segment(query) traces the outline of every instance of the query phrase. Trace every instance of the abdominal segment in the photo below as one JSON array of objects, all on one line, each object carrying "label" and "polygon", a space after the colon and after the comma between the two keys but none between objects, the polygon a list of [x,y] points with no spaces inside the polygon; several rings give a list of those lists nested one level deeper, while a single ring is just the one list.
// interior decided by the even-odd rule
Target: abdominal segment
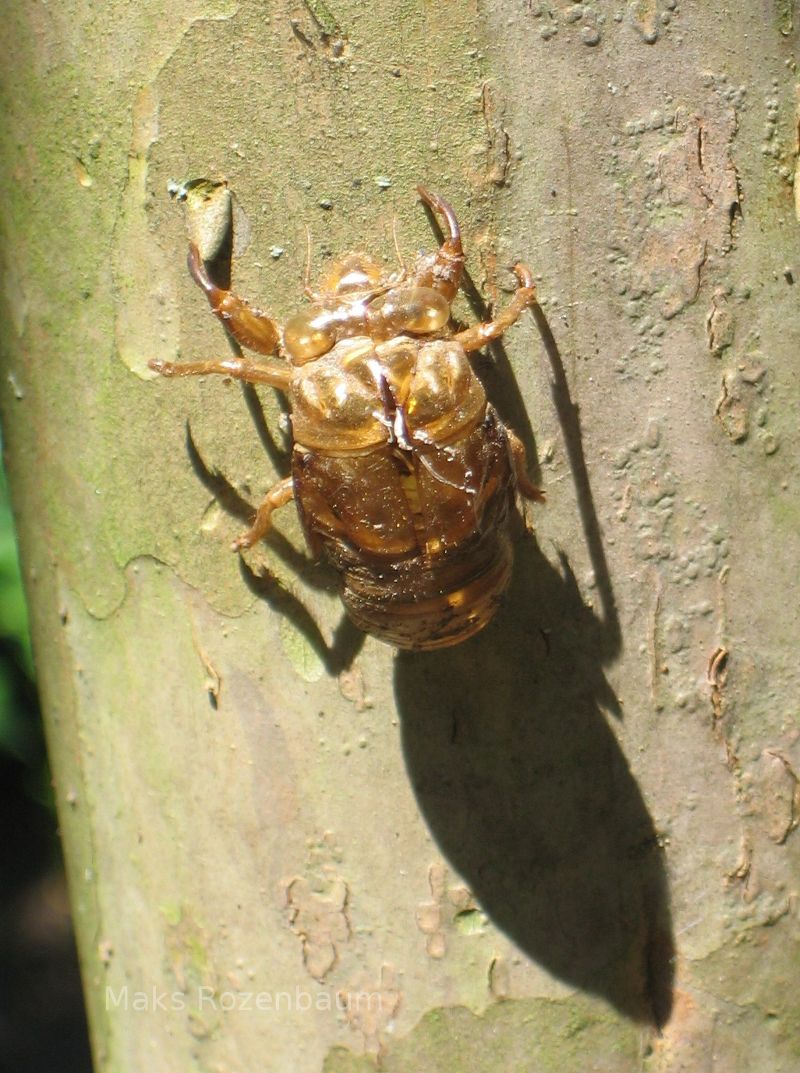
[{"label": "abdominal segment", "polygon": [[298,507],[312,550],[325,553],[342,577],[342,599],[358,627],[404,649],[430,649],[454,644],[476,633],[490,620],[509,581],[512,557],[506,517],[515,492],[506,432],[493,409],[487,405],[483,420],[462,438],[447,444],[384,444],[364,454],[337,456],[295,445],[293,476]]},{"label": "abdominal segment", "polygon": [[481,630],[493,617],[510,580],[512,553],[507,531],[503,530],[486,534],[451,557],[444,556],[432,561],[417,557],[386,564],[359,564],[344,572],[342,598],[351,618],[358,627],[401,649],[430,650],[460,643]]}]

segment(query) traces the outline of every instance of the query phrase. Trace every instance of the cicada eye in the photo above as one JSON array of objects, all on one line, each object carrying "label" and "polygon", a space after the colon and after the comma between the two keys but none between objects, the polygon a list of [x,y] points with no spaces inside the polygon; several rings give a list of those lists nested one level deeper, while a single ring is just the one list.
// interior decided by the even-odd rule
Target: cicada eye
[{"label": "cicada eye", "polygon": [[414,288],[394,288],[370,303],[370,312],[379,318],[384,330],[401,333],[424,334],[438,331],[446,325],[450,317],[450,307],[446,298],[434,289],[423,287]]},{"label": "cicada eye", "polygon": [[284,344],[294,364],[300,365],[317,358],[330,351],[336,340],[335,332],[328,313],[312,310],[295,314],[287,323],[284,330]]}]

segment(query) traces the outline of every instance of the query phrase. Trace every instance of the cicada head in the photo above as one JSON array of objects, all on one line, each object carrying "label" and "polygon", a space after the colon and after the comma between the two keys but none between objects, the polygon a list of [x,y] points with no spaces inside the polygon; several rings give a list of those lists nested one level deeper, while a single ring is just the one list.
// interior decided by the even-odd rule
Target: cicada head
[{"label": "cicada head", "polygon": [[385,282],[385,273],[383,267],[366,253],[351,253],[335,263],[321,284],[321,298],[347,296],[372,292],[381,287]]}]

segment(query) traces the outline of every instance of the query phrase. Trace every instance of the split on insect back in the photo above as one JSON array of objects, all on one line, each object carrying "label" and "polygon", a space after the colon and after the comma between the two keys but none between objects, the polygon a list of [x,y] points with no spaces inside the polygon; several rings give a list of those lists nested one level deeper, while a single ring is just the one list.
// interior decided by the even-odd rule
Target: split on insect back
[{"label": "split on insect back", "polygon": [[267,492],[250,529],[234,542],[235,551],[251,547],[269,532],[273,512],[294,499],[311,552],[326,557],[340,575],[342,601],[356,626],[399,648],[425,650],[455,645],[477,633],[491,620],[510,580],[512,562],[510,519],[517,494],[538,501],[544,496],[527,478],[524,444],[501,422],[467,356],[500,336],[536,301],[531,270],[522,262],[513,268],[519,284],[508,305],[492,320],[456,331],[451,324],[451,305],[461,282],[464,258],[458,219],[447,201],[419,185],[419,197],[441,220],[444,238],[438,250],[419,257],[413,267],[389,274],[367,254],[350,253],[335,263],[316,293],[308,289],[309,304],[283,325],[212,281],[196,241],[190,241],[189,272],[207,297],[212,310],[240,346],[262,356],[181,363],[152,361],[149,366],[165,377],[215,374],[275,388],[286,395],[292,414],[293,447],[291,473]]}]

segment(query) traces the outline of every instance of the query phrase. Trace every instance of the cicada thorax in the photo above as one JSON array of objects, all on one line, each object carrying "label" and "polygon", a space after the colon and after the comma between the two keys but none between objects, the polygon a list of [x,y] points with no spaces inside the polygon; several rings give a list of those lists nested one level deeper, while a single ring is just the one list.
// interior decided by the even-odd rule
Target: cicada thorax
[{"label": "cicada thorax", "polygon": [[313,361],[330,351],[342,340],[363,335],[378,343],[406,333],[416,336],[436,334],[445,328],[450,318],[450,300],[433,286],[405,285],[402,280],[385,280],[375,262],[364,255],[351,255],[336,265],[313,304],[290,319],[284,329],[284,347],[293,364],[300,365]]},{"label": "cicada thorax", "polygon": [[364,335],[338,341],[326,355],[296,367],[291,389],[295,445],[293,471],[297,503],[312,548],[324,550],[343,577],[343,600],[357,625],[400,647],[425,649],[449,645],[478,631],[491,617],[508,582],[512,562],[505,518],[514,488],[506,434],[460,344],[451,339],[420,340],[406,334],[380,342]]}]

